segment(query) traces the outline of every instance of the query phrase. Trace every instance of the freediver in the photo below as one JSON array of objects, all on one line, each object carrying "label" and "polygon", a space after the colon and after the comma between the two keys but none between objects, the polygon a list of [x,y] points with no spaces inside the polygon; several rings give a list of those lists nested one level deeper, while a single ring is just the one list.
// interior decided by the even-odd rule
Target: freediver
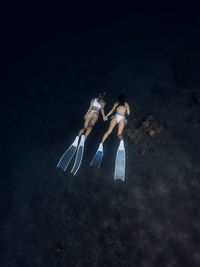
[{"label": "freediver", "polygon": [[100,110],[104,121],[108,120],[104,113],[104,108],[106,104],[103,98],[104,98],[105,93],[103,92],[99,92],[98,94],[98,98],[95,98],[91,100],[90,106],[87,112],[84,117],[85,122],[83,127],[79,132],[78,136],[80,137],[84,132],[86,138],[91,132],[94,126],[98,120],[99,114],[99,112]]},{"label": "freediver", "polygon": [[116,113],[112,118],[108,129],[105,133],[102,139],[101,143],[103,144],[108,137],[112,132],[117,123],[118,125],[118,131],[117,135],[121,142],[122,139],[123,141],[123,132],[126,121],[125,115],[127,114],[129,117],[130,113],[130,108],[128,103],[126,102],[125,101],[125,97],[123,94],[119,94],[118,97],[118,101],[114,103],[113,107],[110,111],[106,116],[107,119],[116,109]]},{"label": "freediver", "polygon": [[[71,160],[76,151],[77,151],[75,161],[72,169],[71,172],[75,175],[79,168],[81,164],[84,150],[84,146],[85,140],[89,135],[93,129],[94,125],[97,123],[99,116],[100,110],[104,121],[108,120],[104,113],[104,110],[106,103],[104,100],[105,93],[101,91],[98,93],[98,97],[91,100],[90,106],[87,112],[84,117],[85,122],[72,144],[63,155],[57,165],[57,167],[61,168],[65,171]],[[80,142],[79,144],[79,140],[80,138]]]},{"label": "freediver", "polygon": [[130,109],[129,104],[125,101],[125,97],[123,94],[119,94],[118,97],[118,101],[114,103],[113,107],[110,111],[106,116],[107,119],[116,109],[116,113],[111,119],[111,121],[108,129],[103,136],[103,137],[96,153],[92,161],[91,162],[90,166],[96,166],[100,167],[101,162],[103,157],[103,144],[108,137],[112,132],[117,123],[118,125],[118,131],[117,135],[120,140],[120,143],[118,148],[117,153],[115,164],[115,168],[114,179],[120,179],[124,181],[125,177],[125,151],[123,137],[123,133],[124,127],[127,121],[125,115],[130,115]]}]

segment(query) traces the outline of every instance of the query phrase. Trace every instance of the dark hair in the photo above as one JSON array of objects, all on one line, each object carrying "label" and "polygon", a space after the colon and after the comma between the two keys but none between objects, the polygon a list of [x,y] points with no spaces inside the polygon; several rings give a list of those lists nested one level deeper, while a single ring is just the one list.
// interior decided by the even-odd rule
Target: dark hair
[{"label": "dark hair", "polygon": [[117,106],[123,105],[121,106],[125,106],[125,95],[121,94],[119,94],[117,98],[118,98],[119,105]]},{"label": "dark hair", "polygon": [[98,95],[102,95],[102,99],[103,97],[104,99],[105,93],[104,91],[100,91],[99,90]]}]

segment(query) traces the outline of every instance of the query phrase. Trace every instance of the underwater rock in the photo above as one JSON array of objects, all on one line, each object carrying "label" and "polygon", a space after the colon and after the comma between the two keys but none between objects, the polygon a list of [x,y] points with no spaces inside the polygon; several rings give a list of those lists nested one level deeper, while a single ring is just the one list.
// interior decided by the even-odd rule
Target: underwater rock
[{"label": "underwater rock", "polygon": [[144,116],[141,120],[136,123],[137,122],[131,121],[129,122],[125,129],[125,133],[132,141],[137,142],[143,138],[146,137],[155,137],[159,135],[163,132],[164,129],[162,125],[160,125],[157,121],[152,115],[147,115],[149,116]]},{"label": "underwater rock", "polygon": [[148,132],[149,136],[154,136],[156,134],[155,130],[151,130]]}]

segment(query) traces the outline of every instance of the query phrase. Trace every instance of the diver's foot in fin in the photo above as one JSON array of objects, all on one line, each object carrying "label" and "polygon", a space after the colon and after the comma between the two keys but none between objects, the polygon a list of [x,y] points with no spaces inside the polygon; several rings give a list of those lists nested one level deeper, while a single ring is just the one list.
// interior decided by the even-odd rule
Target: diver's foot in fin
[{"label": "diver's foot in fin", "polygon": [[81,138],[78,148],[76,156],[74,165],[71,171],[71,173],[73,173],[75,175],[80,167],[82,160],[84,150],[84,146],[85,140],[86,139],[85,135],[82,135]]},{"label": "diver's foot in fin", "polygon": [[115,180],[117,179],[121,179],[123,182],[125,179],[125,154],[124,141],[122,140],[121,139],[120,144],[118,148],[116,157],[115,166],[114,178]]},{"label": "diver's foot in fin", "polygon": [[76,136],[75,140],[74,141],[71,145],[62,156],[60,160],[57,165],[58,168],[62,168],[65,171],[67,168],[76,151],[78,146],[79,136]]},{"label": "diver's foot in fin", "polygon": [[96,153],[90,164],[90,166],[97,166],[99,169],[103,156],[103,143],[100,143],[100,144]]}]

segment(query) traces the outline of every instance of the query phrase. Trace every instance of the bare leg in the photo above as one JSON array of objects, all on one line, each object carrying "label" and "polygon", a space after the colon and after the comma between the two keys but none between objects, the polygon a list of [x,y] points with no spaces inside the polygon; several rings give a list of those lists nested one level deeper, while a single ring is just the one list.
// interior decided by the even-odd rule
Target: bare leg
[{"label": "bare leg", "polygon": [[91,113],[86,117],[83,128],[79,131],[78,136],[81,136],[86,130],[88,126],[90,121],[92,118],[92,113]]},{"label": "bare leg", "polygon": [[93,115],[93,116],[91,120],[90,121],[85,134],[86,137],[90,134],[92,130],[98,119],[98,115],[94,114]]},{"label": "bare leg", "polygon": [[120,140],[123,140],[123,135],[122,135],[125,123],[125,119],[121,119],[118,125],[118,134],[117,134]]},{"label": "bare leg", "polygon": [[104,143],[104,142],[112,131],[113,131],[113,129],[115,126],[117,122],[116,118],[114,117],[111,121],[109,128],[104,135],[102,139],[102,143]]}]

